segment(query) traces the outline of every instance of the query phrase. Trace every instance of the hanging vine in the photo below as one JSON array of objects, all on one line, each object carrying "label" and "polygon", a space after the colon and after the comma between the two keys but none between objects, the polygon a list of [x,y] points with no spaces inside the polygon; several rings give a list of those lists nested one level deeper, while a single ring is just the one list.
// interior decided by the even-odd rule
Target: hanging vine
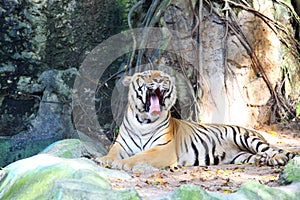
[{"label": "hanging vine", "polygon": [[[258,11],[253,8],[247,3],[242,0],[243,4],[228,0],[223,0],[225,5],[222,11],[226,13],[224,18],[214,7],[213,9],[224,21],[226,25],[226,31],[228,26],[230,31],[237,37],[246,50],[251,59],[253,69],[257,75],[262,77],[266,84],[271,94],[271,98],[270,101],[273,112],[271,118],[270,123],[274,123],[276,118],[275,115],[280,117],[280,120],[288,120],[296,118],[296,113],[290,103],[283,97],[282,92],[282,84],[272,85],[259,59],[254,50],[237,21],[235,15],[230,6],[248,11],[252,13],[256,16],[260,18],[277,36],[284,45],[289,48],[293,55],[299,59],[300,59],[300,55],[296,48],[300,46],[299,40],[298,42],[290,31],[284,26],[281,23],[270,18]],[[296,20],[298,24],[300,24],[299,17],[292,7],[286,3],[282,1],[275,1],[284,5],[291,11],[293,16]]]},{"label": "hanging vine", "polygon": [[[270,92],[271,96],[271,102],[274,115],[280,116],[281,118],[290,119],[294,118],[296,114],[288,101],[283,96],[279,86],[272,85],[267,74],[264,69],[259,58],[254,50],[252,45],[249,41],[236,19],[236,13],[232,10],[235,9],[243,10],[253,14],[262,20],[277,36],[280,40],[292,53],[296,57],[300,57],[297,49],[300,45],[288,28],[287,28],[279,22],[254,9],[251,4],[244,0],[236,1],[229,0],[215,1],[203,0],[195,1],[189,0],[188,2],[194,17],[194,26],[186,37],[192,37],[196,36],[199,45],[196,49],[198,52],[198,63],[196,77],[195,91],[201,91],[201,86],[204,92],[205,81],[202,76],[203,72],[202,65],[202,58],[201,31],[205,28],[203,24],[203,11],[204,7],[210,8],[213,13],[218,15],[223,21],[225,29],[225,33],[222,39],[224,54],[224,86],[227,91],[226,82],[228,77],[227,62],[228,47],[227,42],[229,32],[237,37],[251,58],[253,70],[258,77],[262,77]],[[154,0],[148,7],[143,18],[139,19],[139,23],[144,27],[151,27],[164,24],[161,23],[161,19],[170,5],[173,5],[174,1],[166,0],[162,1]],[[135,62],[136,67],[142,64],[142,60],[143,56],[152,58],[149,60],[152,61],[159,56],[162,52],[154,54],[145,56],[145,50],[140,50],[137,52],[133,51],[127,66],[133,66]],[[280,0],[274,0],[275,3],[278,3],[284,6],[290,11],[292,16],[299,25],[300,20],[292,5]],[[129,28],[132,29],[132,13],[146,2],[143,0],[137,2],[130,11],[128,15],[128,20]],[[180,67],[184,74],[188,74],[184,67]],[[148,33],[145,28],[145,39]],[[140,45],[135,43],[133,49],[136,49],[136,45]],[[201,99],[201,93],[196,96]],[[223,8],[219,9],[221,4],[223,4]]]},{"label": "hanging vine", "polygon": [[[199,120],[205,107],[200,107],[201,103],[209,99],[215,100],[211,93],[211,87],[205,77],[206,70],[204,67],[206,60],[203,56],[207,50],[202,46],[206,41],[202,34],[207,28],[208,19],[214,15],[219,20],[210,22],[222,26],[223,30],[223,35],[221,36],[222,52],[223,59],[222,64],[224,75],[223,83],[228,100],[230,101],[229,93],[231,88],[227,87],[227,80],[234,78],[233,73],[229,66],[229,49],[228,42],[231,37],[235,36],[246,51],[251,61],[251,66],[256,78],[261,78],[266,85],[271,95],[268,105],[270,105],[270,124],[279,121],[288,121],[296,117],[296,105],[300,101],[299,92],[293,100],[287,98],[283,92],[285,83],[289,78],[284,78],[276,83],[268,77],[264,64],[261,60],[260,54],[256,50],[251,40],[238,21],[238,13],[242,11],[252,14],[259,19],[278,37],[281,43],[288,49],[292,56],[296,58],[300,61],[299,48],[300,44],[291,29],[282,24],[278,21],[255,9],[252,1],[240,0],[190,0],[186,1],[174,0],[155,0],[151,1],[141,0],[135,3],[128,12],[127,21],[130,30],[137,28],[145,28],[141,43],[137,43],[136,35],[132,34],[133,44],[131,53],[124,62],[125,63],[118,72],[114,73],[97,88],[102,88],[106,82],[115,80],[125,73],[132,74],[139,70],[139,66],[149,63],[156,64],[163,62],[172,67],[190,81],[189,93],[194,95],[187,98],[192,98],[190,108],[186,110],[192,113],[188,118],[195,120]],[[150,35],[146,27],[163,27],[184,33],[182,40],[190,38],[196,41],[194,48],[193,46],[195,58],[197,64],[193,66],[184,59],[184,48],[176,55],[164,51],[169,44],[157,44],[157,49],[139,49]],[[279,4],[285,8],[292,14],[290,16],[299,26],[300,22],[299,17],[293,6],[281,0],[273,0],[274,4]],[[179,92],[184,96],[187,91],[183,90]],[[239,66],[238,61],[234,65]]]}]

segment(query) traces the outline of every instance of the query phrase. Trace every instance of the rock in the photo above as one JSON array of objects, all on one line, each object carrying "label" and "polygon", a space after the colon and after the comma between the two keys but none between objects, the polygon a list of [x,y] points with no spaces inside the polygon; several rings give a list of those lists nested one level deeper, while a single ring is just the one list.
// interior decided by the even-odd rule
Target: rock
[{"label": "rock", "polygon": [[88,154],[99,157],[106,155],[108,152],[108,148],[106,148],[104,144],[107,143],[112,144],[107,141],[108,140],[106,136],[105,138],[105,135],[96,135],[96,134],[94,135],[99,137],[92,137],[78,130],[77,130],[81,143],[83,144],[85,149],[88,153]]},{"label": "rock", "polygon": [[[120,170],[114,170],[101,167],[94,162],[86,158],[81,158],[87,154],[93,154],[86,149],[83,142],[77,139],[68,139],[56,142],[49,146],[38,155],[12,163],[0,171],[0,199],[109,199],[141,199],[137,191],[133,189],[118,190],[116,189],[112,190],[110,183],[106,180],[126,180],[131,178],[130,174]],[[213,192],[207,191],[201,187],[191,184],[183,185],[166,195],[150,199],[163,200],[207,199],[238,200],[242,199],[249,200],[256,199],[269,200],[290,199],[288,200],[298,199],[300,194],[299,165],[299,157],[297,157],[289,162],[281,176],[294,183],[287,186],[273,187],[266,186],[254,181],[247,182],[239,189],[236,192],[228,194],[217,192]],[[295,177],[287,179],[294,172]]]},{"label": "rock", "polygon": [[50,145],[41,152],[41,154],[50,154],[54,156],[65,158],[73,158],[88,157],[103,156],[107,154],[108,152],[106,148],[102,145],[102,143],[91,142],[87,143],[88,142],[77,139],[65,139],[56,142]]},{"label": "rock", "polygon": [[[1,25],[0,34],[0,71],[1,75],[0,84],[0,137],[3,136],[0,141],[0,167],[12,162],[35,154],[53,142],[66,137],[61,137],[62,132],[70,139],[72,131],[61,131],[63,127],[70,128],[69,118],[58,127],[62,116],[70,117],[69,112],[70,105],[69,98],[61,99],[60,92],[66,91],[64,87],[66,82],[60,83],[56,81],[47,83],[45,78],[53,75],[63,79],[68,77],[59,77],[62,71],[56,70],[44,71],[50,69],[70,69],[69,72],[79,67],[86,56],[92,49],[108,37],[117,33],[122,30],[123,26],[122,20],[127,21],[127,14],[123,16],[123,2],[111,1],[107,1],[95,2],[91,0],[83,1],[67,0],[63,1],[57,0],[2,0],[0,8]],[[52,123],[48,126],[41,122],[40,125],[45,127],[45,132],[49,130],[48,128],[55,125],[55,129],[52,134],[56,133],[57,135],[53,137],[48,135],[51,140],[42,145],[36,145],[32,152],[25,151],[24,148],[30,145],[21,139],[21,141],[15,141],[21,136],[15,136],[23,132],[25,136],[35,134],[30,130],[32,119],[36,117],[39,107],[46,107],[48,103],[48,108],[56,107],[60,107],[61,114],[60,118],[48,118]],[[42,97],[46,91],[50,91],[47,97],[47,102],[40,105]],[[53,93],[49,89],[55,85]],[[40,144],[40,141],[36,141],[34,137],[35,144]],[[60,101],[60,105],[55,101]],[[19,142],[21,146],[16,145]],[[132,4],[136,3],[132,0]]]},{"label": "rock", "polygon": [[54,156],[65,158],[78,158],[83,157],[83,153],[85,150],[80,140],[76,139],[64,139],[66,140],[61,140],[54,143],[50,145],[40,153],[43,154],[50,154]]},{"label": "rock", "polygon": [[[37,82],[26,76],[21,77],[18,86],[19,94],[31,94],[40,103],[36,115],[27,116],[27,124],[25,130],[21,130],[10,137],[0,137],[0,167],[6,165],[19,159],[25,158],[36,154],[52,143],[65,138],[78,138],[77,133],[74,129],[72,121],[71,96],[74,81],[78,71],[74,68],[66,70],[49,70],[42,73]],[[42,97],[35,95],[37,93],[42,94]],[[12,123],[9,128],[13,127]]]},{"label": "rock", "polygon": [[275,200],[278,199],[288,199],[290,200],[295,199],[293,200],[299,199],[296,197],[300,195],[300,185],[299,183],[291,187],[281,187],[277,188],[273,187],[269,187],[253,181],[248,181],[250,182],[245,183],[237,192],[232,194],[228,194],[228,198],[227,199],[237,200],[242,199],[249,199],[247,200],[258,199],[266,200],[271,199]]},{"label": "rock", "polygon": [[279,184],[284,185],[289,184],[293,182],[300,182],[300,156],[296,157],[290,161],[289,162],[285,167],[283,171],[280,173],[279,180]]},{"label": "rock", "polygon": [[[89,152],[90,148],[85,148],[87,147],[85,143],[78,139],[64,139],[66,140],[61,140],[53,143],[43,150],[40,154],[44,154],[62,158],[68,158],[79,159],[83,157],[94,156],[102,156],[107,153],[107,151],[100,142],[96,148],[91,148],[94,150],[90,151]],[[126,179],[131,177],[126,173],[122,171],[116,170],[111,170],[106,168],[100,167],[96,164],[97,170],[98,171],[99,171],[103,177],[110,178],[115,178]],[[95,165],[95,163],[89,160],[91,164]],[[99,149],[99,152],[95,154],[95,152],[93,151],[98,151]],[[91,144],[89,145],[93,145],[95,144]]]},{"label": "rock", "polygon": [[241,200],[239,199],[248,200],[258,199],[265,200],[270,200],[268,199],[277,200],[284,200],[282,199],[291,200],[297,200],[300,194],[300,183],[298,182],[292,185],[275,188],[276,187],[270,187],[266,186],[254,181],[250,181],[246,183],[236,192],[228,194],[217,192],[212,192],[206,191],[202,188],[195,185],[183,185],[176,189],[174,191],[163,197],[154,198],[154,200],[170,200],[201,199],[208,199],[215,200],[219,199],[226,200]]},{"label": "rock", "polygon": [[54,191],[55,191],[52,196],[51,194],[51,199],[92,199],[90,200],[96,199],[107,200],[118,199],[123,200],[130,199],[134,200],[135,199],[140,199],[137,192],[136,191],[131,189],[115,191],[102,188],[92,184],[83,182],[79,180],[69,180],[67,181],[61,181],[63,182],[58,181],[54,187]]},{"label": "rock", "polygon": [[68,158],[61,158],[48,154],[40,154],[35,156],[12,163],[0,171],[0,195],[0,199],[140,199],[137,192],[133,190],[111,190],[111,185],[102,177],[109,178],[116,178],[120,179],[131,178],[127,173],[120,171],[106,169],[98,166],[92,161],[85,158],[70,159]]},{"label": "rock", "polygon": [[174,190],[172,194],[170,195],[170,199],[186,199],[190,200],[205,199],[213,199],[203,188],[193,185],[184,185],[180,187],[179,188]]}]

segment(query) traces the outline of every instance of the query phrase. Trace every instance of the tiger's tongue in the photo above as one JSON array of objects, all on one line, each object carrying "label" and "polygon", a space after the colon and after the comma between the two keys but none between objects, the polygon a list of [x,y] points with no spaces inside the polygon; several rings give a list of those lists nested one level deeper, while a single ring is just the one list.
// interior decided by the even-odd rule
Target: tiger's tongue
[{"label": "tiger's tongue", "polygon": [[160,106],[158,97],[156,96],[151,96],[150,101],[150,107],[149,112],[152,114],[161,114]]}]

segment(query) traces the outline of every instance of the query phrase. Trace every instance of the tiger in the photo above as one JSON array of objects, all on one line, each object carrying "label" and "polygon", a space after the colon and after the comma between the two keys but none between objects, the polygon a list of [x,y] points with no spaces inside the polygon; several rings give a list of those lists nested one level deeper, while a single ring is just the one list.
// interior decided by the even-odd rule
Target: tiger
[{"label": "tiger", "polygon": [[96,158],[95,161],[100,165],[118,169],[131,170],[138,164],[144,164],[159,168],[185,166],[203,166],[223,164],[250,163],[259,165],[280,166],[284,165],[295,156],[295,153],[282,150],[271,147],[260,133],[254,130],[234,125],[195,123],[178,119],[171,116],[171,108],[175,104],[177,96],[175,82],[175,78],[170,76],[164,72],[156,70],[150,70],[137,73],[131,76],[125,76],[122,81],[124,85],[129,87],[128,96],[128,103],[118,135],[114,143],[106,156]]}]

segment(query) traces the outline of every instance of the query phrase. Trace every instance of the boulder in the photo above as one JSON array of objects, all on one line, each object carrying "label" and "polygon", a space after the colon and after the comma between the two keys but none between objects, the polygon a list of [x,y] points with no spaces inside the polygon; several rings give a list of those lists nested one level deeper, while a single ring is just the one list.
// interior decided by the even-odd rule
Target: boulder
[{"label": "boulder", "polygon": [[300,182],[300,156],[296,157],[290,161],[289,162],[285,167],[285,169],[280,173],[279,180],[279,184],[284,185],[289,184],[293,182]]},{"label": "boulder", "polygon": [[9,165],[0,171],[0,199],[139,199],[138,193],[132,189],[124,190],[112,191],[109,183],[104,178],[118,178],[120,179],[131,178],[127,173],[121,171],[111,170],[100,167],[90,160],[85,158],[62,158],[43,153],[26,159],[20,160]]},{"label": "boulder", "polygon": [[[94,152],[89,152],[85,145],[85,143],[77,139],[67,139],[56,142],[49,146],[39,154],[13,163],[0,170],[0,199],[97,199],[106,199],[110,200],[117,199],[141,199],[138,193],[135,189],[127,189],[123,190],[113,189],[108,180],[118,179],[123,181],[132,177],[127,173],[120,170],[114,170],[101,167],[91,160],[83,157],[86,156],[95,156]],[[192,184],[182,185],[171,192],[165,195],[150,199],[162,200],[209,199],[219,199],[236,200],[243,199],[247,200],[258,199],[266,200],[289,199],[287,200],[299,199],[300,191],[299,171],[300,167],[299,157],[297,157],[290,161],[280,176],[280,180],[286,184],[291,183],[290,185],[275,187],[266,186],[254,181],[247,182],[235,192],[228,194],[217,192],[210,192],[201,187]],[[98,155],[105,154],[107,151],[100,151]],[[98,151],[97,149],[104,149],[104,147],[99,148],[89,148]]]},{"label": "boulder", "polygon": [[[78,137],[76,132],[73,127],[71,112],[72,112],[71,105],[71,97],[74,79],[77,74],[77,70],[73,68],[66,70],[49,70],[42,73],[36,83],[31,80],[24,77],[20,77],[18,88],[20,95],[25,94],[31,94],[39,103],[37,114],[32,114],[27,121],[27,128],[11,136],[0,136],[0,167],[1,167],[20,159],[35,155],[52,143],[59,140],[67,138],[74,138]],[[36,94],[42,94],[42,97],[35,95]]]}]

